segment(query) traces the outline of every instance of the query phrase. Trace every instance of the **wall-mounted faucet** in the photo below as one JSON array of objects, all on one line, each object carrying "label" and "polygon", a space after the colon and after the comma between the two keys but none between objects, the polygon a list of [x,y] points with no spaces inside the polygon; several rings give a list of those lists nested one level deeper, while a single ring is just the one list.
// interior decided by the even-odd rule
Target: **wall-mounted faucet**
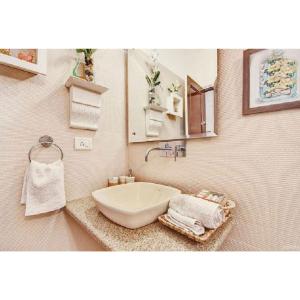
[{"label": "wall-mounted faucet", "polygon": [[148,157],[150,153],[150,152],[158,150],[159,151],[161,151],[161,156],[164,157],[174,157],[175,162],[179,156],[181,157],[185,157],[186,155],[186,142],[184,141],[171,141],[169,142],[161,142],[159,146],[160,147],[156,147],[150,148],[146,151],[145,158],[145,162],[149,161],[148,160]]},{"label": "wall-mounted faucet", "polygon": [[150,153],[151,152],[156,150],[171,151],[173,150],[172,147],[168,146],[168,144],[166,144],[165,147],[156,147],[150,148],[146,151],[145,158],[145,162],[148,162],[148,157]]}]

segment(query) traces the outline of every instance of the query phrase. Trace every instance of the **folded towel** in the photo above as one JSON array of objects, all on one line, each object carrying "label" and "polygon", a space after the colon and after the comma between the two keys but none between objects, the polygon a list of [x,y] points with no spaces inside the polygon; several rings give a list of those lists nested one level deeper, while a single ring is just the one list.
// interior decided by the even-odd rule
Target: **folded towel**
[{"label": "folded towel", "polygon": [[210,229],[214,229],[220,226],[224,222],[225,216],[224,212],[221,206],[218,204],[188,195],[181,194],[172,198],[169,203],[169,207],[176,211],[178,213],[184,216],[196,219],[205,227]]},{"label": "folded towel", "polygon": [[25,216],[28,216],[53,211],[64,207],[66,203],[64,185],[64,166],[62,161],[60,160],[50,164],[40,163],[32,160],[27,168],[25,173],[21,200],[21,204],[26,204]]},{"label": "folded towel", "polygon": [[190,217],[184,216],[176,212],[174,209],[170,208],[169,208],[167,213],[175,219],[176,219],[180,222],[186,224],[186,225],[191,227],[195,225],[202,226],[201,222],[200,222],[195,219]]},{"label": "folded towel", "polygon": [[201,223],[199,222],[195,219],[189,217],[183,216],[171,208],[169,208],[167,213],[167,217],[170,222],[180,227],[191,231],[195,234],[197,235],[201,235],[204,234],[205,230]]}]

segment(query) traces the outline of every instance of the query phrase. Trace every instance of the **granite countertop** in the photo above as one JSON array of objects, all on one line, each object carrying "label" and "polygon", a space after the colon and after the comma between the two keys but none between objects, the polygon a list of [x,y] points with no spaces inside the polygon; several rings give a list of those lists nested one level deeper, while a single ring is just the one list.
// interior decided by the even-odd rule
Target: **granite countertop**
[{"label": "granite countertop", "polygon": [[114,251],[213,251],[218,250],[231,230],[233,223],[232,219],[222,226],[213,236],[211,241],[207,244],[200,244],[168,228],[157,221],[148,225],[134,230],[125,228],[112,222],[103,215],[96,207],[92,197],[87,197],[67,202],[66,208],[66,212],[78,222],[104,249]]}]

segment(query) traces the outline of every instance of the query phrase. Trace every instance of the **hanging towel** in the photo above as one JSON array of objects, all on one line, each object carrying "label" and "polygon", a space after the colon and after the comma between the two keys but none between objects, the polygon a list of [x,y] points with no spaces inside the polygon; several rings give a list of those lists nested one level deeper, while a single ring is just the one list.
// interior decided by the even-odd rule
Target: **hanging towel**
[{"label": "hanging towel", "polygon": [[176,211],[178,213],[184,216],[196,219],[198,221],[205,227],[210,229],[214,229],[220,226],[224,222],[225,216],[224,212],[221,206],[218,204],[188,195],[181,194],[172,198],[169,203],[169,207]]},{"label": "hanging towel", "polygon": [[66,203],[64,185],[64,167],[63,162],[59,160],[50,164],[41,163],[32,160],[27,168],[25,173],[21,200],[21,204],[26,204],[25,216],[29,216],[53,211],[64,207]]},{"label": "hanging towel", "polygon": [[204,234],[205,230],[205,229],[201,224],[200,222],[195,219],[181,215],[171,208],[169,208],[167,213],[167,217],[170,222],[180,227],[191,231],[195,234],[197,235],[201,235]]}]

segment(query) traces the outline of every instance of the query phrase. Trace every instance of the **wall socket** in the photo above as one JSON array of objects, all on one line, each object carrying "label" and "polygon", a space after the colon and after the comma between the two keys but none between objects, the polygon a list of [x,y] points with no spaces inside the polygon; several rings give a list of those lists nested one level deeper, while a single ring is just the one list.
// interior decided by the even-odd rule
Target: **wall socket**
[{"label": "wall socket", "polygon": [[92,150],[93,145],[92,144],[92,138],[86,137],[75,137],[74,140],[74,146],[75,150]]}]

